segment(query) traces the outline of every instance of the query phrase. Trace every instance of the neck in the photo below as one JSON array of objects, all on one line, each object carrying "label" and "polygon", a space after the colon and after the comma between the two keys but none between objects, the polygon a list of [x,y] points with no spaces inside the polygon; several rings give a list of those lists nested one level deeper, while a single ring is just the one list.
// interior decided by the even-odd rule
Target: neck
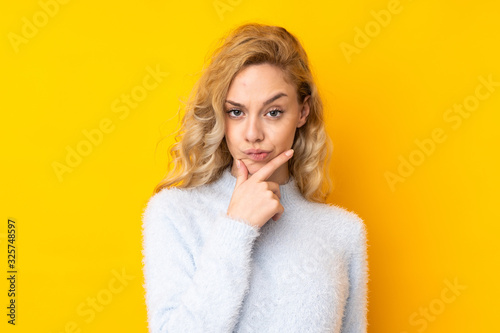
[{"label": "neck", "polygon": [[[279,184],[281,196],[280,201],[285,208],[295,207],[302,204],[305,199],[302,195],[297,185],[293,176],[289,174],[289,181],[283,184]],[[218,182],[215,182],[216,186],[220,186],[228,200],[230,199],[233,193],[236,182],[236,177],[232,173],[232,168],[228,166],[224,171],[221,177]]]}]

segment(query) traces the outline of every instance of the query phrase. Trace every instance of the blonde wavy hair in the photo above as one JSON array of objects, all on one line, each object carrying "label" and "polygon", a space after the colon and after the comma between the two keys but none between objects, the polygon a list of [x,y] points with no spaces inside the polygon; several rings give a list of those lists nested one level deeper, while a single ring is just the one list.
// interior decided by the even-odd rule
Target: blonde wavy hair
[{"label": "blonde wavy hair", "polygon": [[180,130],[175,137],[175,142],[169,149],[170,156],[169,171],[154,189],[154,194],[168,187],[190,188],[210,183],[220,178],[224,169],[232,164],[233,159],[228,149],[224,134],[225,124],[224,102],[232,79],[247,65],[269,63],[282,69],[288,82],[296,86],[299,105],[309,96],[310,113],[305,124],[296,130],[293,146],[294,155],[288,162],[289,172],[294,178],[302,194],[307,200],[315,202],[325,202],[332,185],[328,170],[332,149],[332,143],[325,129],[323,115],[323,105],[311,72],[307,55],[297,38],[282,27],[265,25],[256,23],[249,23],[238,27],[221,39],[201,77],[194,86],[188,99]]}]

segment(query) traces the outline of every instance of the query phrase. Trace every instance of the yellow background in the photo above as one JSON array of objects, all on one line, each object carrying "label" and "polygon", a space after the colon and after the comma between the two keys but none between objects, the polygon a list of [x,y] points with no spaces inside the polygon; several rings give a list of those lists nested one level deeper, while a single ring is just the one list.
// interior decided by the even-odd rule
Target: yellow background
[{"label": "yellow background", "polygon": [[[141,265],[141,213],[155,185],[164,175],[167,160],[165,154],[177,125],[180,101],[186,98],[216,40],[235,25],[251,21],[284,26],[298,36],[308,53],[327,109],[328,130],[335,144],[332,174],[337,185],[330,201],[356,212],[366,221],[369,240],[369,332],[392,333],[437,332],[491,332],[498,328],[499,268],[498,163],[500,86],[496,86],[456,128],[444,117],[453,105],[473,101],[481,76],[500,83],[500,22],[498,1],[357,1],[353,2],[240,0],[200,1],[68,1],[56,8],[51,0],[4,2],[0,5],[1,141],[1,263],[1,331],[12,332],[147,332]],[[7,324],[7,218],[17,221],[17,319],[15,328]],[[53,167],[55,161],[64,165],[69,149],[88,148],[80,162],[58,177]],[[387,172],[397,174],[401,158],[408,160],[412,156],[420,165],[391,187],[386,178]],[[440,128],[447,138],[423,156],[414,140],[429,141],[435,128]],[[83,130],[95,133],[104,120],[111,127],[98,144],[89,146]],[[121,95],[147,91],[147,96],[126,114]],[[167,73],[153,90],[144,90],[143,83],[149,69]],[[373,13],[392,10],[391,20],[384,26],[377,22]],[[455,281],[464,288],[454,293],[446,285]],[[368,28],[371,36],[364,44],[359,32]],[[357,47],[356,52],[346,56],[341,46]],[[25,27],[31,23],[40,25],[35,30]],[[125,281],[117,280],[115,275],[125,274]],[[484,86],[480,90],[483,97],[488,91]]]}]

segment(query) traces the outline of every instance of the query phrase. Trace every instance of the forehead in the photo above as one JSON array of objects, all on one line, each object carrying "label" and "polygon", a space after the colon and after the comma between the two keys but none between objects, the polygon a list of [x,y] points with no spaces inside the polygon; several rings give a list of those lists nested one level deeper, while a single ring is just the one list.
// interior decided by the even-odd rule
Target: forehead
[{"label": "forehead", "polygon": [[295,87],[286,80],[286,73],[280,68],[276,66],[265,63],[263,64],[250,65],[245,67],[235,75],[230,85],[227,96],[229,98],[248,98],[250,95],[253,99],[260,95],[264,99],[270,94],[281,91],[286,93],[290,97],[295,96],[296,92]]}]

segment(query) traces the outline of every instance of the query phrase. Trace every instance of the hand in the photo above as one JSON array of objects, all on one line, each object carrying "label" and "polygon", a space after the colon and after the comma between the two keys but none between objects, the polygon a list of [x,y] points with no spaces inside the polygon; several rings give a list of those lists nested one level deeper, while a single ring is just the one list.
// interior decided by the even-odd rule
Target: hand
[{"label": "hand", "polygon": [[235,161],[239,164],[235,187],[232,196],[227,212],[227,216],[249,222],[249,224],[260,228],[271,218],[275,221],[279,219],[283,213],[284,209],[280,202],[280,195],[279,184],[275,182],[266,181],[278,168],[289,160],[294,153],[291,149],[282,153],[274,158],[249,178],[248,177],[248,170],[245,164],[240,160]]}]

